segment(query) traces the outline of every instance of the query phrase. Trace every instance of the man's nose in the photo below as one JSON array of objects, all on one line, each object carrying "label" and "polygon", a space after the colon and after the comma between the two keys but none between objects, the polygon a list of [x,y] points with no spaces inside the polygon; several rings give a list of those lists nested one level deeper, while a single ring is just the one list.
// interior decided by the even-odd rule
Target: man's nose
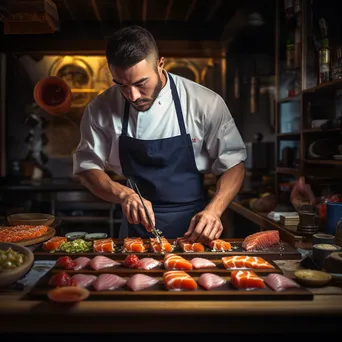
[{"label": "man's nose", "polygon": [[140,91],[135,87],[131,87],[129,91],[129,100],[132,102],[134,102],[141,97]]}]

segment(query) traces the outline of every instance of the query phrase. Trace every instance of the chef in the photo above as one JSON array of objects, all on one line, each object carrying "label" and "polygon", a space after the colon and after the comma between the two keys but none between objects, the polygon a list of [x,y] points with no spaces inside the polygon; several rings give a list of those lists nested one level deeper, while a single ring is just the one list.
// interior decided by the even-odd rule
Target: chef
[{"label": "chef", "polygon": [[[120,29],[108,40],[106,54],[108,65],[113,79],[114,85],[99,95],[87,105],[80,126],[81,139],[74,155],[74,174],[80,176],[82,183],[92,192],[103,200],[121,205],[124,215],[119,237],[152,237],[150,226],[142,205],[136,192],[128,186],[112,181],[105,171],[109,170],[130,179],[137,184],[153,222],[158,230],[167,238],[183,237],[190,242],[206,242],[220,237],[223,230],[220,218],[223,212],[239,191],[244,177],[245,146],[232,117],[224,101],[219,95],[203,86],[187,79],[164,71],[164,58],[160,57],[156,43],[150,32],[139,26],[133,25]],[[204,173],[212,173],[219,176],[216,193],[209,203],[203,190],[203,177]]]}]

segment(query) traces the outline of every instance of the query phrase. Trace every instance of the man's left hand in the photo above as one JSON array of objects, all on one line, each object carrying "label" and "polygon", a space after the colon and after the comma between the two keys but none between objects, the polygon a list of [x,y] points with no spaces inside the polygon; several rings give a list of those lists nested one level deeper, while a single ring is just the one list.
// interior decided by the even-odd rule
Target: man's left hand
[{"label": "man's left hand", "polygon": [[203,210],[194,216],[191,221],[188,230],[184,235],[184,239],[188,241],[189,243],[193,243],[197,242],[206,243],[218,238],[222,235],[223,227],[219,216],[207,210]]}]

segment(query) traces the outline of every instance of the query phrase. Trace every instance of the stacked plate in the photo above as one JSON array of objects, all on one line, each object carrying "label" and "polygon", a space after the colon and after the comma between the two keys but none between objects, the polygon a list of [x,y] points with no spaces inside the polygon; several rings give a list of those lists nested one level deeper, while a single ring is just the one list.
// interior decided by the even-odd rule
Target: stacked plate
[{"label": "stacked plate", "polygon": [[301,211],[303,212],[299,212],[299,223],[297,227],[297,233],[301,234],[302,235],[312,235],[318,233],[319,229],[319,225],[317,223],[316,213],[309,211]]}]

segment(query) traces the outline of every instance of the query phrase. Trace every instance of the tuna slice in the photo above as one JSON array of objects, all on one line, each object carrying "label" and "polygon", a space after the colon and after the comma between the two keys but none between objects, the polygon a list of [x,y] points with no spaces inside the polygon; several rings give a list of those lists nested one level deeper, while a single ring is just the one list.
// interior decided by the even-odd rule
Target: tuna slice
[{"label": "tuna slice", "polygon": [[211,273],[202,273],[198,280],[198,284],[202,287],[207,290],[210,290],[221,286],[226,283],[226,280],[219,276],[215,274]]},{"label": "tuna slice", "polygon": [[75,259],[74,258],[74,263],[75,263],[74,267],[73,267],[75,271],[77,271],[85,268],[88,267],[89,263],[90,263],[91,259],[87,257],[79,257]]},{"label": "tuna slice", "polygon": [[299,288],[300,286],[295,282],[293,280],[286,277],[280,274],[271,273],[264,280],[267,285],[272,289],[277,292],[282,291],[286,289],[293,288]]},{"label": "tuna slice", "polygon": [[90,261],[89,266],[94,270],[99,270],[105,268],[117,266],[121,265],[121,263],[104,256],[96,256]]},{"label": "tuna slice", "polygon": [[264,249],[280,242],[280,239],[278,230],[270,230],[268,231],[258,232],[250,235],[246,237],[242,243],[242,248],[248,251],[252,250],[263,249]]},{"label": "tuna slice", "polygon": [[76,282],[77,286],[84,288],[86,288],[93,284],[97,278],[95,275],[81,274],[76,274],[72,276],[72,279]]},{"label": "tuna slice", "polygon": [[142,274],[134,274],[127,282],[127,286],[133,291],[139,291],[150,287],[158,283],[159,281],[158,279]]},{"label": "tuna slice", "polygon": [[137,267],[141,269],[148,270],[153,269],[157,267],[160,267],[162,263],[159,261],[152,258],[142,258],[139,262],[139,267]]},{"label": "tuna slice", "polygon": [[104,274],[99,275],[93,284],[94,289],[97,291],[115,290],[116,289],[124,286],[127,282],[127,280],[117,275],[113,274],[108,274],[104,273]]},{"label": "tuna slice", "polygon": [[196,257],[191,260],[190,261],[190,262],[193,266],[194,269],[213,268],[217,267],[216,266],[215,263],[207,259],[203,258]]}]

